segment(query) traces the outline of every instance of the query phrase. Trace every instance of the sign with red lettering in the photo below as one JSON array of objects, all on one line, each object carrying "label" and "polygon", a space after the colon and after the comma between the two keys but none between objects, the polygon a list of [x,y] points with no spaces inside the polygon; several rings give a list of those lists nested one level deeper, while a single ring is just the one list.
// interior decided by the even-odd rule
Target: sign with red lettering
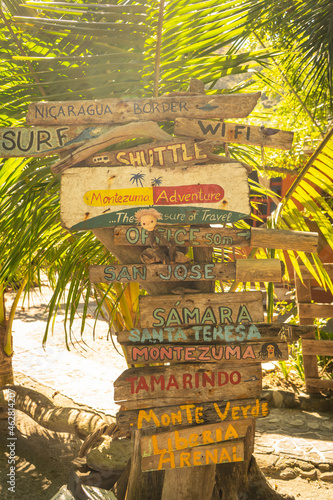
[{"label": "sign with red lettering", "polygon": [[288,360],[288,346],[287,342],[276,342],[274,339],[265,343],[247,343],[224,345],[182,345],[134,346],[126,345],[127,360],[129,363],[152,364],[150,363],[202,362],[209,362],[214,363],[219,361],[225,363],[242,363],[264,362],[268,360],[275,361]]},{"label": "sign with red lettering", "polygon": [[228,399],[237,399],[259,397],[261,390],[261,367],[260,363],[244,365],[239,364],[226,366],[216,363],[203,363],[201,364],[173,365],[158,367],[145,367],[129,369],[122,373],[114,383],[114,396],[115,402],[122,405],[126,409],[143,408],[173,404],[198,403],[211,400]]},{"label": "sign with red lettering", "polygon": [[[155,224],[175,224],[222,223],[233,222],[248,216],[251,212],[249,202],[249,189],[246,169],[239,164],[194,166],[174,169],[166,168],[124,166],[120,169],[116,167],[82,168],[75,167],[67,170],[61,177],[61,216],[63,224],[70,229],[91,229],[118,225],[139,223],[144,209],[144,214],[153,218]],[[213,182],[207,181],[214,178]]]}]

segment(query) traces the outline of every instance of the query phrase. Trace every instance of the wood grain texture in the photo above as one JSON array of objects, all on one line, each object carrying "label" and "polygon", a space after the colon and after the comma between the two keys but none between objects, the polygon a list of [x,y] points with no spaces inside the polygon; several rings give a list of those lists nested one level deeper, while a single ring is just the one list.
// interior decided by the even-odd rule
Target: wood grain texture
[{"label": "wood grain texture", "polygon": [[[242,230],[235,228],[206,228],[178,227],[158,226],[156,230],[162,237],[168,241],[174,241],[178,246],[191,247],[208,247],[208,248],[225,246],[228,247],[254,247],[271,248],[309,252],[316,252],[318,241],[318,234],[316,233],[258,228],[252,228],[248,230]],[[115,245],[145,246],[146,244],[148,233],[145,229],[137,226],[117,226],[115,229]]]},{"label": "wood grain texture", "polygon": [[305,337],[302,341],[302,349],[303,355],[333,356],[333,340],[319,340],[305,339]]},{"label": "wood grain texture", "polygon": [[[259,363],[245,366],[230,365],[226,368],[217,363],[213,364],[203,363],[200,365],[186,364],[158,367],[144,367],[128,369],[122,373],[114,383],[114,398],[116,403],[124,405],[125,409],[134,408],[148,408],[152,406],[164,406],[176,404],[197,403],[211,400],[253,398],[259,397],[261,390],[261,367]],[[151,404],[152,400],[156,404]]]},{"label": "wood grain texture", "polygon": [[157,327],[172,327],[189,324],[238,323],[243,321],[254,322],[264,322],[263,300],[265,296],[261,291],[252,292],[212,293],[197,294],[188,292],[184,296],[178,295],[139,296],[140,318],[140,324],[142,328]]},{"label": "wood grain texture", "polygon": [[174,452],[164,452],[160,455],[155,455],[146,457],[142,457],[141,466],[143,471],[171,469],[178,468],[183,468],[215,464],[238,462],[242,462],[244,459],[244,445],[243,440],[233,440],[229,442],[224,442],[221,444],[214,444],[205,446],[201,446],[197,448],[189,448],[182,450],[177,450]]},{"label": "wood grain texture", "polygon": [[177,117],[200,118],[235,118],[246,117],[254,108],[261,94],[257,93],[229,94],[205,96],[180,96],[134,99],[111,99],[56,102],[39,102],[30,104],[26,118],[27,124],[57,125],[64,124],[125,123],[151,120],[156,122],[173,120]]},{"label": "wood grain texture", "polygon": [[160,430],[169,430],[187,427],[195,428],[199,425],[204,423],[206,424],[237,421],[241,419],[250,420],[256,418],[262,418],[269,415],[269,411],[268,402],[263,398],[259,399],[247,399],[228,401],[216,401],[202,402],[197,404],[155,407],[147,409],[136,409],[125,411],[119,411],[116,416],[117,418],[117,424],[122,430],[138,429],[142,430],[142,434],[156,432]]},{"label": "wood grain texture", "polygon": [[[276,342],[276,338],[264,343],[233,343],[225,346],[217,345],[212,346],[180,345],[175,346],[165,345],[152,346],[132,345],[126,345],[127,361],[131,364],[141,364],[148,365],[154,363],[185,363],[192,362],[203,363],[201,362],[210,363],[223,362],[223,365],[234,364],[247,364],[255,362],[280,361],[288,359],[288,344],[285,342]],[[330,350],[333,352],[333,345]]]},{"label": "wood grain texture", "polygon": [[190,120],[186,118],[176,118],[175,122],[174,131],[175,135],[192,137],[197,139],[218,140],[222,142],[229,143],[252,145],[285,150],[289,150],[292,146],[294,132],[283,131],[276,129],[239,124],[220,121],[204,120]]},{"label": "wood grain texture", "polygon": [[307,386],[317,390],[314,392],[319,392],[322,390],[333,390],[333,380],[324,379],[316,378],[311,378],[309,376],[306,380]]},{"label": "wood grain texture", "polygon": [[68,169],[61,177],[61,219],[66,227],[74,229],[90,229],[122,224],[135,224],[138,209],[155,207],[159,213],[158,222],[168,224],[191,224],[231,222],[245,217],[251,213],[249,201],[249,187],[246,169],[238,163],[224,165],[210,165],[173,168],[139,167],[126,166],[122,167],[92,167]]},{"label": "wood grain texture", "polygon": [[196,263],[174,264],[127,265],[89,266],[89,275],[91,283],[105,283],[120,282],[125,283],[133,281],[141,283],[147,281],[174,281],[176,282],[230,280],[243,281],[280,282],[282,277],[281,268],[281,262],[276,259],[259,260],[254,259],[250,260],[238,260],[234,263]]},{"label": "wood grain texture", "polygon": [[207,142],[196,142],[193,140],[185,138],[183,139],[175,138],[169,141],[145,144],[137,147],[111,151],[107,151],[93,155],[87,158],[80,166],[122,166],[131,165],[137,167],[162,167],[185,166],[203,163],[209,161],[208,153],[211,153],[213,145]]},{"label": "wood grain texture", "polygon": [[319,318],[329,318],[333,317],[333,304],[319,303],[299,303],[298,305],[300,317],[308,319]]},{"label": "wood grain texture", "polygon": [[207,445],[245,437],[248,428],[251,424],[251,420],[240,420],[232,422],[223,422],[211,424],[199,425],[195,427],[183,428],[181,429],[143,436],[141,439],[141,453],[143,457],[152,456],[158,454],[161,450],[170,451],[175,451],[181,449]]},{"label": "wood grain texture", "polygon": [[158,127],[156,123],[149,121],[139,124],[133,123],[112,128],[99,136],[86,141],[84,145],[76,149],[68,155],[60,159],[57,163],[52,166],[52,170],[55,175],[63,172],[69,168],[85,160],[85,159],[109,146],[131,139],[141,137],[145,137],[154,138],[160,140],[170,140],[171,136]]},{"label": "wood grain texture", "polygon": [[75,148],[89,140],[97,137],[111,130],[107,125],[98,125],[92,126],[84,125],[74,126],[19,127],[0,127],[0,157],[41,157],[53,154],[58,154],[67,150]]},{"label": "wood grain texture", "polygon": [[188,325],[150,328],[135,328],[129,331],[116,332],[118,342],[123,345],[157,345],[161,344],[184,345],[188,344],[203,345],[228,345],[240,342],[251,343],[257,343],[258,341],[262,343],[284,341],[292,342],[309,333],[315,332],[316,326],[314,325],[305,326],[297,325],[290,325],[275,323],[270,324],[266,323],[262,323],[250,324],[245,322],[243,323],[231,323],[199,325],[192,326]]}]

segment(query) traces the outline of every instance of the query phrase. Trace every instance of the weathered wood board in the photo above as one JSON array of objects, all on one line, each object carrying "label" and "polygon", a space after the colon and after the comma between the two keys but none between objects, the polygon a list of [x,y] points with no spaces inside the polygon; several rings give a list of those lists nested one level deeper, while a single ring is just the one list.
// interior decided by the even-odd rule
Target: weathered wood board
[{"label": "weathered wood board", "polygon": [[[117,333],[118,342],[124,345],[174,344],[219,345],[228,345],[232,343],[244,342],[249,343],[253,342],[257,343],[278,342],[285,341],[291,342],[299,339],[300,336],[308,334],[311,329],[315,332],[316,326],[290,325],[278,323],[259,323],[255,324],[246,322],[254,312],[252,308],[248,309],[248,305],[245,310],[244,303],[237,315],[241,314],[241,321],[246,321],[242,323],[229,323],[229,319],[233,314],[231,310],[225,306],[221,306],[221,310],[216,314],[213,308],[205,313],[208,323],[220,316],[225,320],[225,324],[193,324],[193,326],[186,324],[180,324],[184,320],[180,313],[176,314],[173,310],[171,318],[176,318],[176,326],[168,326],[152,328],[135,328],[129,331],[122,331]],[[193,323],[197,323],[201,316],[198,310],[192,307],[189,311],[190,315],[188,319]],[[153,319],[160,319],[165,325],[165,319],[163,319],[157,314]],[[303,349],[305,346],[305,341],[310,342],[304,338],[303,343]],[[174,319],[169,323],[175,324]],[[146,319],[147,323],[153,321]],[[256,292],[243,292],[246,293],[258,293]],[[186,314],[183,309],[182,315]],[[158,300],[163,297],[157,297]]]},{"label": "weathered wood board", "polygon": [[117,413],[117,425],[124,430],[137,429],[151,433],[161,429],[162,430],[178,429],[184,427],[195,427],[202,424],[220,423],[226,421],[239,421],[239,419],[245,419],[262,418],[268,416],[269,412],[268,402],[264,399],[243,399],[236,401],[214,401],[204,402],[197,404],[181,404],[177,406],[168,406],[156,407],[148,409],[137,409],[125,411],[121,411]]},{"label": "weathered wood board", "polygon": [[177,117],[200,118],[240,118],[248,116],[255,106],[261,94],[259,92],[255,93],[212,95],[157,97],[159,98],[113,99],[55,102],[39,102],[30,104],[26,118],[27,124],[58,125],[62,124],[123,123],[151,120],[159,122],[173,120]]},{"label": "weathered wood board", "polygon": [[[157,327],[177,327],[180,325],[188,325],[192,324],[201,325],[211,325],[229,323],[254,322],[264,322],[263,302],[265,295],[259,291],[254,292],[242,292],[197,294],[193,293],[187,294],[183,297],[170,295],[154,296],[145,295],[139,297],[140,317],[140,324],[142,328]],[[203,334],[198,333],[198,338],[195,337],[197,342]],[[176,336],[174,335],[171,341],[175,341]],[[250,340],[248,334],[245,339]],[[240,340],[235,337],[233,337],[235,341]],[[208,331],[205,335],[209,336]],[[165,341],[163,334],[163,342]]]},{"label": "weathered wood board", "polygon": [[205,465],[227,463],[244,461],[244,445],[242,440],[232,440],[232,441],[203,446],[196,448],[190,448],[174,451],[165,451],[158,455],[142,457],[141,465],[142,471],[160,470],[180,468],[185,468]]},{"label": "weathered wood board", "polygon": [[298,303],[298,314],[303,318],[307,318],[313,320],[313,318],[333,318],[333,304],[323,303]]},{"label": "weathered wood board", "polygon": [[[227,223],[248,217],[251,212],[249,201],[249,189],[246,169],[238,164],[220,164],[171,169],[167,168],[141,167],[124,166],[124,167],[74,168],[68,169],[61,177],[61,219],[67,229],[90,229],[113,226],[121,224],[135,224],[137,211],[154,207],[158,212],[158,222],[169,224]],[[206,181],[211,178],[214,182]]]},{"label": "weathered wood board", "polygon": [[221,442],[245,437],[248,428],[251,422],[250,420],[239,420],[234,422],[223,422],[196,426],[195,428],[191,427],[148,435],[142,437],[140,441],[141,449],[141,453],[143,457],[157,455],[167,451],[171,452],[188,448],[204,446]]},{"label": "weathered wood board", "polygon": [[177,404],[198,403],[211,400],[228,399],[256,398],[260,396],[261,388],[261,365],[257,363],[244,366],[238,365],[229,365],[225,367],[218,363],[203,363],[199,366],[191,364],[178,364],[160,367],[142,367],[125,370],[114,383],[114,398],[115,402],[122,405],[125,409],[138,408],[149,408],[155,406],[164,406]]},{"label": "weathered wood board", "polygon": [[238,282],[247,281],[280,282],[282,278],[282,271],[281,262],[276,259],[269,259],[265,260],[240,260],[230,263],[196,263],[174,264],[156,264],[144,265],[136,264],[128,265],[90,266],[89,270],[90,282],[95,283],[130,282],[167,281],[195,281],[234,280]]},{"label": "weathered wood board", "polygon": [[204,345],[179,345],[173,346],[167,345],[150,346],[134,345],[126,345],[127,361],[131,364],[170,363],[189,362],[209,362],[214,363],[222,361],[224,365],[230,363],[238,363],[243,364],[256,362],[279,361],[288,360],[288,346],[287,342],[277,342],[274,339],[265,343],[234,343],[224,346],[219,344],[203,346]]},{"label": "weathered wood board", "polygon": [[144,144],[138,147],[111,151],[107,151],[93,155],[85,160],[80,166],[124,166],[129,165],[137,167],[170,167],[180,165],[188,166],[209,161],[207,153],[211,153],[213,145],[208,142],[196,142],[192,139],[179,139],[177,138],[170,141]]},{"label": "weathered wood board", "polygon": [[[318,244],[318,234],[311,232],[266,229],[262,228],[241,229],[237,228],[216,228],[176,227],[160,226],[155,229],[157,236],[156,243],[161,244],[158,235],[160,234],[164,240],[170,241],[174,241],[177,246],[192,247],[204,247],[208,248],[225,246],[229,247],[259,247],[301,251],[308,252],[316,252]],[[117,245],[128,245],[143,246],[147,245],[148,231],[141,227],[135,226],[117,226],[114,231],[114,243]]]},{"label": "weathered wood board", "polygon": [[333,356],[333,340],[322,340],[302,339],[302,351],[303,355],[308,355],[329,356]]},{"label": "weathered wood board", "polygon": [[174,131],[175,135],[182,136],[187,136],[199,139],[218,140],[223,142],[250,145],[261,146],[285,150],[289,150],[292,146],[294,133],[275,129],[232,123],[227,123],[222,121],[202,120],[190,120],[186,118],[177,118],[175,121]]},{"label": "weathered wood board", "polygon": [[99,137],[111,128],[106,125],[84,126],[73,125],[70,126],[21,127],[0,128],[0,157],[40,157],[58,153],[65,150],[74,148],[93,138]]}]

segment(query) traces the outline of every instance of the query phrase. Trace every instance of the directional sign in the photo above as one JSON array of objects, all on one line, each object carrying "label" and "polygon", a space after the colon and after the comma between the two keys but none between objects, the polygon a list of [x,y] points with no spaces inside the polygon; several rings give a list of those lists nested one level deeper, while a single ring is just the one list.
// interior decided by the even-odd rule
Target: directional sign
[{"label": "directional sign", "polygon": [[[155,230],[157,244],[163,245],[163,241],[173,241],[177,246],[192,247],[219,247],[223,246],[232,247],[255,247],[285,249],[302,251],[307,252],[316,252],[318,244],[318,234],[313,232],[281,230],[276,229],[256,228],[243,229],[235,228],[225,228],[219,227],[201,228],[184,226],[179,227],[158,226]],[[128,245],[143,246],[147,245],[148,231],[142,227],[134,226],[117,226],[114,231],[114,243],[117,245]]]},{"label": "directional sign", "polygon": [[24,127],[0,128],[0,157],[32,157],[36,156],[40,157],[52,154],[56,154],[62,151],[76,147],[91,139],[98,137],[108,131],[110,127],[103,125],[87,126],[78,126],[75,125],[71,126]]},{"label": "directional sign", "polygon": [[[211,293],[201,294],[189,293],[183,297],[175,295],[151,296],[147,295],[139,297],[140,313],[140,324],[144,331],[137,330],[131,331],[131,337],[142,343],[154,336],[156,337],[151,340],[162,343],[166,341],[165,334],[161,335],[161,327],[168,328],[168,337],[174,342],[181,338],[184,343],[187,336],[191,342],[194,334],[195,341],[205,342],[209,339],[218,340],[218,330],[213,331],[213,325],[219,324],[264,322],[263,301],[265,296],[261,291],[251,292]],[[179,325],[192,325],[209,325],[210,331],[207,327],[203,336],[203,329],[192,330],[183,328],[179,331]],[[245,340],[260,339],[262,336],[253,336],[252,330],[246,330]],[[147,331],[149,327],[160,328],[157,333]],[[231,341],[238,341],[241,339],[230,335]]]},{"label": "directional sign", "polygon": [[146,431],[151,434],[151,432],[157,429],[178,429],[184,427],[195,427],[203,423],[208,424],[234,421],[235,422],[241,419],[249,419],[266,417],[269,413],[268,402],[264,399],[244,399],[233,401],[214,401],[204,402],[197,404],[182,404],[175,406],[168,406],[156,407],[148,409],[136,409],[118,412],[116,416],[117,418],[117,425],[124,430],[138,429],[145,433]]},{"label": "directional sign", "polygon": [[61,215],[63,224],[70,229],[89,229],[126,224],[135,224],[139,209],[155,209],[154,215],[158,222],[169,224],[225,223],[235,221],[248,216],[251,212],[249,202],[249,189],[246,169],[238,164],[223,165],[219,164],[174,169],[164,168],[125,166],[121,169],[117,167],[83,168],[70,168],[62,175],[61,188]]},{"label": "directional sign", "polygon": [[84,161],[84,166],[123,166],[130,165],[136,167],[170,167],[178,165],[182,165],[186,166],[208,161],[208,155],[212,150],[213,145],[207,142],[195,142],[194,140],[182,138],[181,141],[179,138],[168,142],[166,141],[154,143],[144,144],[138,147],[104,152],[93,155]]},{"label": "directional sign", "polygon": [[292,147],[293,136],[293,132],[283,131],[276,129],[252,126],[234,123],[227,123],[223,121],[201,120],[190,120],[186,118],[177,118],[175,121],[174,131],[176,135],[193,137],[199,139],[217,140],[229,143],[233,143],[262,146],[272,148],[288,150]]},{"label": "directional sign", "polygon": [[223,399],[259,398],[261,390],[261,367],[260,363],[244,365],[230,365],[226,367],[218,363],[201,363],[200,365],[192,364],[180,364],[165,366],[132,368],[123,372],[114,383],[114,396],[115,402],[121,405],[126,409],[151,408],[149,407],[193,403]]},{"label": "directional sign", "polygon": [[258,92],[254,93],[189,96],[177,96],[135,99],[113,99],[55,102],[39,102],[30,104],[26,120],[28,124],[56,125],[69,124],[116,123],[124,123],[138,121],[164,121],[173,120],[177,117],[200,118],[233,118],[246,117],[254,108],[261,94]]},{"label": "directional sign", "polygon": [[[192,325],[187,324],[179,326],[174,326],[150,328],[134,328],[129,331],[122,331],[117,333],[118,342],[123,345],[147,345],[171,344],[176,345],[182,344],[219,345],[227,345],[242,342],[248,343],[250,342],[261,343],[278,342],[290,340],[292,336],[291,332],[293,328],[293,325],[286,327],[282,324],[274,323],[270,324],[264,323],[246,323],[249,319],[249,312],[247,308],[242,307],[242,313],[244,323],[229,323],[228,320],[232,313],[231,309],[224,306],[220,306],[220,312],[226,322],[222,324],[196,324],[199,317],[195,312],[195,308],[187,309],[190,322],[192,319]],[[217,318],[210,305],[210,310],[206,310],[206,317],[209,322]],[[177,323],[182,321],[179,314],[177,314]],[[159,308],[158,314],[162,313]],[[162,318],[157,315],[158,320]]]},{"label": "directional sign", "polygon": [[225,346],[220,344],[212,345],[177,345],[139,346],[126,345],[126,351],[127,355],[126,358],[129,363],[143,364],[160,363],[191,362],[205,362],[242,363],[246,363],[288,360],[288,346],[287,342],[276,342],[276,340],[272,340],[265,343],[233,343]]},{"label": "directional sign", "polygon": [[229,263],[207,263],[165,264],[155,264],[143,265],[138,264],[98,266],[90,266],[89,271],[90,281],[94,283],[131,282],[162,281],[160,282],[173,281],[195,281],[235,280],[240,282],[249,281],[263,281],[280,282],[282,278],[282,269],[281,262],[276,259],[270,259],[259,261],[252,260],[239,260]]},{"label": "directional sign", "polygon": [[[240,420],[236,423],[229,423],[231,422],[198,426],[194,429],[190,428],[167,432],[160,433],[142,437],[140,441],[142,458],[143,470],[160,470],[164,468],[188,467],[206,464],[206,462],[218,463],[236,461],[241,461],[243,457],[242,453],[243,449],[237,449],[237,444],[242,442],[233,440],[245,437],[250,424],[250,422],[245,420]],[[231,452],[228,446],[228,441],[232,441],[234,448]],[[223,448],[218,444],[223,442]]]},{"label": "directional sign", "polygon": [[173,451],[162,450],[160,454],[150,456],[142,457],[141,468],[143,471],[172,469],[179,468],[184,468],[207,465],[227,463],[244,461],[244,445],[243,440],[234,440],[230,442],[219,443],[203,446],[196,448],[189,448]]}]

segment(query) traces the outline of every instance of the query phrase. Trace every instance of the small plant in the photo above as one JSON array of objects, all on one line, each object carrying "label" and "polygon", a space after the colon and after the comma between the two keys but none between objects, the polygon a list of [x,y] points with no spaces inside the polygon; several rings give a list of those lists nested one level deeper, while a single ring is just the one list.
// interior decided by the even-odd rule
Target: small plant
[{"label": "small plant", "polygon": [[286,381],[287,380],[288,380],[289,375],[291,368],[291,366],[289,362],[283,361],[279,361],[278,363],[279,367],[281,370]]}]

